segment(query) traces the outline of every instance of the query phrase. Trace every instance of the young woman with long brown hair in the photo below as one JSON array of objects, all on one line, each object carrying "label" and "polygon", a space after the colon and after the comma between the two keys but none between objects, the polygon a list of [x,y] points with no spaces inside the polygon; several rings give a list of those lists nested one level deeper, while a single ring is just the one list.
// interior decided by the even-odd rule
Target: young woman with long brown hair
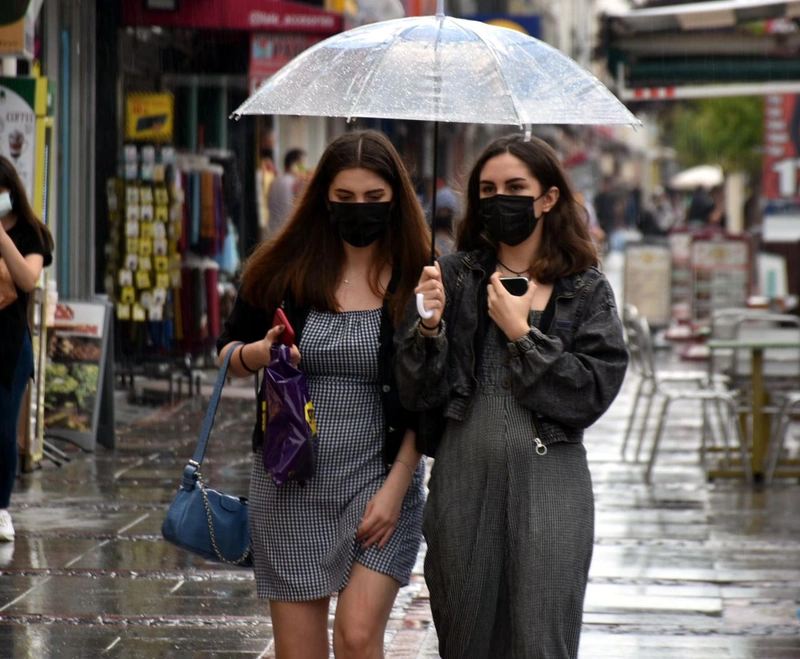
[{"label": "young woman with long brown hair", "polygon": [[417,289],[433,316],[421,321],[412,302],[397,335],[396,371],[402,401],[413,410],[440,410],[446,424],[437,448],[430,436],[424,452],[436,454],[423,526],[428,547],[424,566],[441,656],[447,659],[573,659],[577,658],[584,596],[593,547],[593,502],[591,481],[582,440],[584,430],[604,413],[617,394],[626,371],[627,355],[613,293],[607,280],[597,268],[597,255],[581,210],[554,150],[540,140],[512,136],[494,141],[477,160],[468,180],[467,209],[458,234],[457,252],[424,269]]},{"label": "young woman with long brown hair", "polygon": [[18,463],[17,426],[23,396],[33,372],[33,355],[28,320],[29,299],[43,268],[51,264],[53,241],[48,229],[34,214],[16,169],[7,158],[0,156],[0,541],[13,541],[15,534],[11,517],[8,511]]},{"label": "young woman with long brown hair", "polygon": [[382,657],[384,631],[398,588],[408,582],[421,540],[424,466],[416,449],[411,415],[399,404],[392,369],[394,328],[412,294],[418,277],[427,260],[429,236],[422,211],[403,163],[385,135],[372,131],[346,133],[329,144],[288,224],[274,240],[260,244],[244,268],[239,296],[218,344],[221,357],[232,349],[231,374],[245,377],[269,364],[271,346],[283,328],[270,328],[275,309],[282,306],[297,337],[292,355],[306,374],[318,426],[319,445],[316,475],[302,487],[293,482],[276,487],[262,466],[261,447],[256,441],[250,493],[251,528],[258,595],[270,603],[278,659],[328,659],[328,616],[330,596],[339,593],[334,628],[334,652],[341,659]]}]

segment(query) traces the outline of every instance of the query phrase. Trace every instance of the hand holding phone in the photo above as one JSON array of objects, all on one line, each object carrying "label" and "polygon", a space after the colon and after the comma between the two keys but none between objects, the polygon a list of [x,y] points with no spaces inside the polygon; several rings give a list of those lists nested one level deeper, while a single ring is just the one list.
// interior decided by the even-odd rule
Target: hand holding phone
[{"label": "hand holding phone", "polygon": [[285,328],[281,334],[279,339],[284,346],[291,347],[295,341],[295,333],[283,309],[279,308],[278,307],[273,318],[272,327],[283,325]]}]

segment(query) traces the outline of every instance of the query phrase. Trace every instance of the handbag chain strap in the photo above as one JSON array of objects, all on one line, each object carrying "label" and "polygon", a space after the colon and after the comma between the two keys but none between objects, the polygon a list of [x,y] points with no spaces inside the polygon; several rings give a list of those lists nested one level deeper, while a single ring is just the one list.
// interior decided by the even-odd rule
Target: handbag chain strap
[{"label": "handbag chain strap", "polygon": [[211,543],[213,549],[218,559],[222,562],[233,565],[238,565],[244,562],[248,558],[252,551],[252,547],[248,546],[247,550],[237,559],[233,560],[229,560],[224,557],[219,550],[216,541],[213,520],[207,493],[199,468],[197,474],[197,483],[202,495],[207,517]]}]

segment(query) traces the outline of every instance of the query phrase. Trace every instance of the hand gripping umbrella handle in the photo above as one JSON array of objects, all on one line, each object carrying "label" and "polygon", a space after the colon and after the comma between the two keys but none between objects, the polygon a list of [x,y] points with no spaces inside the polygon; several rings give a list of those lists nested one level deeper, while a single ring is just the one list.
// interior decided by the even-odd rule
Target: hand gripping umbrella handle
[{"label": "hand gripping umbrella handle", "polygon": [[424,319],[430,319],[434,313],[434,309],[426,310],[424,304],[424,295],[421,293],[417,293],[416,298],[417,308],[419,316]]}]

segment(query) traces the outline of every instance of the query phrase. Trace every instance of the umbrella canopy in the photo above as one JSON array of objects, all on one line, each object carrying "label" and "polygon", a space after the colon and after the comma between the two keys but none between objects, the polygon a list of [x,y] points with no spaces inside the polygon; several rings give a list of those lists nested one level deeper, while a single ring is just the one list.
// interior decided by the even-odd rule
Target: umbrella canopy
[{"label": "umbrella canopy", "polygon": [[690,168],[678,173],[669,180],[669,188],[679,191],[692,191],[699,187],[710,188],[717,186],[723,183],[724,179],[724,175],[721,167],[717,165],[702,165]]},{"label": "umbrella canopy", "polygon": [[493,124],[618,124],[641,125],[625,106],[593,75],[558,50],[541,41],[513,30],[470,20],[441,15],[405,18],[362,26],[331,37],[299,55],[264,84],[232,114],[237,117],[248,114],[300,115],[381,118]]}]

